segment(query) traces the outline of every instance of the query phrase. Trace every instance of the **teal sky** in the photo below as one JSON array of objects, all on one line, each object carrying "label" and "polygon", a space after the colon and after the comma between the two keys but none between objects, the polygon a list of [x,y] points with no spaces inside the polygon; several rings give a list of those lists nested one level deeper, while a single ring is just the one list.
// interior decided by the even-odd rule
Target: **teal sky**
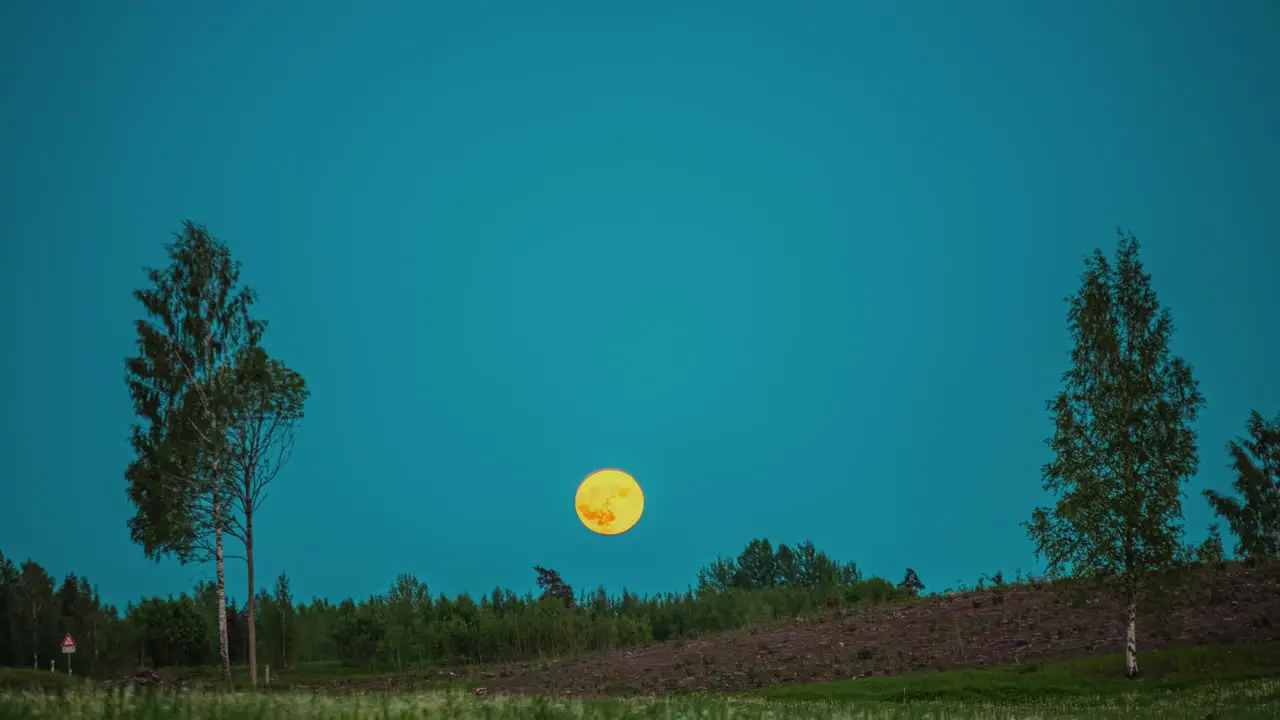
[{"label": "teal sky", "polygon": [[[683,590],[700,565],[759,536],[790,543],[804,540],[896,582],[911,565],[931,589],[1036,565],[1020,523],[1043,498],[1038,477],[1051,424],[1044,407],[1066,367],[1065,305],[1091,248],[1114,250],[1117,225],[1133,231],[1209,403],[1201,419],[1202,471],[1187,490],[1189,535],[1200,539],[1211,516],[1198,491],[1230,486],[1224,443],[1242,431],[1249,410],[1279,411],[1280,305],[1280,5],[1273,2],[735,2],[9,3],[0,8],[0,484],[0,550],[90,576],[112,602],[185,590],[212,569],[150,563],[129,540],[124,477],[132,412],[122,377],[141,309],[130,295],[187,217],[228,243],[260,297],[269,350],[305,375],[313,392],[304,429],[258,520],[260,579],[288,570],[298,596],[364,597],[411,571],[441,592],[532,589],[535,563],[557,568],[577,588]],[[641,524],[622,537],[595,537],[577,523],[571,501],[578,481],[603,465],[635,474],[650,503]],[[229,564],[230,592],[243,598],[243,564]]]}]

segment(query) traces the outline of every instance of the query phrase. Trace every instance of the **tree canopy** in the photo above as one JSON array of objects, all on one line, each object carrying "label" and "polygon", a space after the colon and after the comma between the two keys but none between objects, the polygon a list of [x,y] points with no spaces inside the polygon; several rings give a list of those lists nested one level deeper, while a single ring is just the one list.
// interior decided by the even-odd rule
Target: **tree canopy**
[{"label": "tree canopy", "polygon": [[1280,413],[1268,423],[1259,412],[1253,411],[1247,423],[1247,436],[1228,443],[1228,450],[1236,476],[1233,486],[1240,498],[1226,496],[1211,489],[1203,491],[1213,510],[1227,521],[1232,532],[1239,540],[1234,551],[1239,555],[1252,559],[1280,557]]},{"label": "tree canopy", "polygon": [[149,285],[133,293],[147,315],[136,322],[138,355],[127,359],[125,380],[139,421],[133,425],[131,439],[136,458],[126,471],[128,495],[136,510],[129,522],[132,537],[151,558],[171,553],[184,562],[209,560],[215,515],[226,508],[215,506],[211,497],[218,490],[209,471],[212,462],[224,455],[226,436],[217,429],[228,421],[229,399],[234,397],[227,369],[234,366],[236,356],[259,341],[266,324],[249,315],[256,298],[254,291],[240,285],[240,264],[232,259],[227,247],[189,220],[166,248],[171,263],[166,269],[146,269]]},{"label": "tree canopy", "polygon": [[1058,498],[1054,506],[1037,508],[1026,526],[1038,555],[1046,558],[1051,575],[1067,574],[1087,580],[1115,577],[1123,579],[1129,608],[1129,675],[1137,675],[1134,633],[1138,592],[1145,575],[1171,566],[1182,555],[1181,487],[1198,469],[1198,450],[1193,425],[1204,402],[1189,364],[1170,351],[1173,324],[1170,312],[1161,306],[1139,257],[1138,240],[1121,233],[1114,265],[1099,249],[1087,261],[1079,292],[1067,299],[1069,331],[1073,342],[1070,367],[1063,375],[1061,391],[1047,405],[1054,418],[1054,432],[1047,442],[1054,455],[1041,471],[1044,490]]}]

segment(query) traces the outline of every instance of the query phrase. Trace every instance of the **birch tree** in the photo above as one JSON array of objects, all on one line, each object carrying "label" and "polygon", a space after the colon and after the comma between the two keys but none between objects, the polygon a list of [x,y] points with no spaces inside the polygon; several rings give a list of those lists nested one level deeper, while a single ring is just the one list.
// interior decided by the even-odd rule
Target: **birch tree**
[{"label": "birch tree", "polygon": [[248,653],[251,685],[257,683],[257,663],[254,543],[254,516],[266,498],[267,488],[291,456],[297,423],[303,418],[303,408],[309,392],[301,375],[269,356],[262,348],[253,346],[241,353],[234,367],[227,370],[231,398],[229,402],[229,421],[226,427],[226,452],[229,482],[225,490],[231,505],[231,512],[228,516],[228,533],[240,540],[244,546],[248,588],[247,615]]},{"label": "birch tree", "polygon": [[166,249],[171,264],[165,269],[146,269],[150,286],[133,292],[147,314],[136,323],[138,355],[126,360],[126,381],[139,422],[133,426],[131,441],[136,456],[126,472],[128,495],[136,510],[129,522],[131,536],[151,559],[174,554],[182,563],[214,560],[218,600],[219,652],[224,680],[230,682],[230,657],[228,649],[223,534],[228,525],[227,469],[225,459],[230,390],[227,369],[246,349],[257,345],[266,324],[249,316],[256,294],[239,283],[240,266],[225,245],[208,234],[205,228],[187,221]]},{"label": "birch tree", "polygon": [[1054,432],[1047,442],[1055,457],[1042,468],[1043,489],[1059,498],[1053,507],[1038,507],[1025,525],[1039,556],[1047,560],[1051,577],[1070,576],[1087,581],[1118,580],[1126,610],[1125,675],[1138,677],[1137,624],[1139,594],[1153,573],[1174,566],[1181,552],[1181,485],[1198,470],[1197,438],[1191,426],[1204,402],[1189,365],[1169,350],[1174,325],[1167,309],[1162,309],[1141,262],[1137,239],[1122,233],[1114,265],[1099,249],[1087,260],[1080,290],[1068,300],[1068,325],[1073,342],[1070,367],[1063,376],[1063,388],[1047,405],[1054,418]]}]

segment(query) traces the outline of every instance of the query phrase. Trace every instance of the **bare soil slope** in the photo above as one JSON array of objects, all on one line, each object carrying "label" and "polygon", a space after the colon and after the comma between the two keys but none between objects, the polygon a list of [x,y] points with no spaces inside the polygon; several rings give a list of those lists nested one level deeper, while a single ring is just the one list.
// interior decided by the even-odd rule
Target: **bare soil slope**
[{"label": "bare soil slope", "polygon": [[[833,612],[821,617],[798,619],[776,627],[729,632],[680,643],[661,644],[547,664],[527,663],[491,667],[473,674],[476,684],[496,693],[584,696],[740,691],[781,683],[831,681],[875,674],[895,674],[916,670],[1022,664],[1122,650],[1124,629],[1120,605],[1106,598],[1075,604],[1065,603],[1052,586],[1017,585],[947,597],[929,597],[904,605]],[[1231,562],[1217,569],[1197,569],[1163,611],[1139,616],[1139,652],[1191,644],[1244,644],[1280,641],[1280,563],[1250,569]]]}]

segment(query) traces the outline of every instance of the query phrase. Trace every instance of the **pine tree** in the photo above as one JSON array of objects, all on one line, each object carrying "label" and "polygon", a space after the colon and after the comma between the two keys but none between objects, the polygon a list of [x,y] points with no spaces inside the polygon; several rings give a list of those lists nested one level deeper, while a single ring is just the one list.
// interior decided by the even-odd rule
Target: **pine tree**
[{"label": "pine tree", "polygon": [[908,591],[914,596],[919,594],[925,587],[919,578],[916,572],[911,568],[907,568],[905,574],[904,579],[899,583],[897,587]]},{"label": "pine tree", "polygon": [[1212,490],[1203,491],[1216,513],[1227,521],[1232,533],[1237,537],[1236,554],[1251,560],[1280,557],[1280,413],[1269,423],[1255,410],[1250,416],[1247,426],[1248,436],[1229,443],[1228,448],[1237,477],[1233,484],[1241,499],[1222,495]]},{"label": "pine tree", "polygon": [[562,580],[561,576],[557,571],[539,566],[534,567],[537,577],[537,585],[542,591],[542,597],[553,597],[562,600],[567,607],[574,608],[576,604],[572,587]]}]

